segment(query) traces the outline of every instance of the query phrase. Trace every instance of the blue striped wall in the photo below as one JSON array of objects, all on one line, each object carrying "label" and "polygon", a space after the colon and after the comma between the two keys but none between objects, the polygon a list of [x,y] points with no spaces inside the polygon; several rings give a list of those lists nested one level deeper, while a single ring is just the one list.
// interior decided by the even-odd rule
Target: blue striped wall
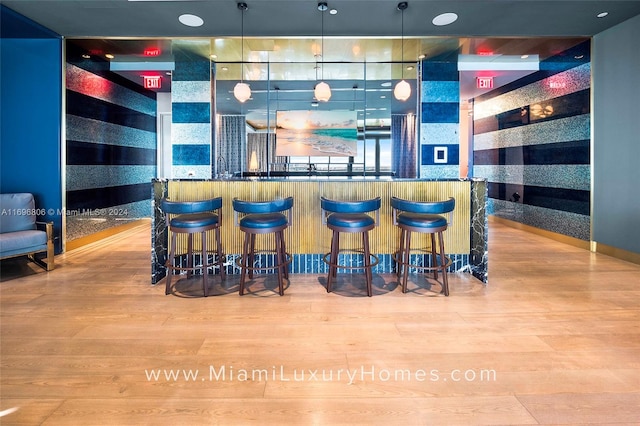
[{"label": "blue striped wall", "polygon": [[422,61],[421,106],[420,142],[421,146],[420,173],[420,178],[459,178],[459,115],[460,103],[459,74],[456,60],[444,58],[435,59]]},{"label": "blue striped wall", "polygon": [[172,74],[172,131],[171,135],[172,149],[172,178],[189,178],[206,179],[212,177],[211,160],[212,156],[211,109],[212,96],[211,79],[211,65],[208,57],[200,55],[198,51],[209,51],[209,40],[178,40],[172,42],[173,53],[175,62],[175,68]]},{"label": "blue striped wall", "polygon": [[474,109],[474,176],[486,177],[488,181],[488,213],[528,225],[584,240],[590,240],[590,119],[590,65],[588,57],[588,42],[574,49],[581,54],[567,52],[541,64],[541,71],[476,99]]},{"label": "blue striped wall", "polygon": [[68,60],[66,72],[66,187],[67,239],[70,240],[137,219],[151,216],[151,181],[156,175],[156,97],[154,92],[146,90],[110,72],[107,63],[81,59],[76,48],[68,43]]}]

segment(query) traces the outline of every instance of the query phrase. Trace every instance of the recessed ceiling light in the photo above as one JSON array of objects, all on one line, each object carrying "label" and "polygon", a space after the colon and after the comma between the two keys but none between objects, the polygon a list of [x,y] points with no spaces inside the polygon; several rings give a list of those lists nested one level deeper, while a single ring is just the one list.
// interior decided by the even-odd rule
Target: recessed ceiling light
[{"label": "recessed ceiling light", "polygon": [[529,55],[525,54],[523,55],[521,55],[521,59],[525,59],[529,58]]},{"label": "recessed ceiling light", "polygon": [[228,67],[222,67],[222,69],[221,67],[222,71],[228,71]]},{"label": "recessed ceiling light", "polygon": [[386,99],[386,96],[385,95],[381,95],[380,98],[382,99]]},{"label": "recessed ceiling light", "polygon": [[184,25],[192,27],[198,27],[203,25],[204,24],[204,20],[198,16],[191,14],[184,14],[179,16],[179,21]]},{"label": "recessed ceiling light", "polygon": [[600,12],[602,13],[598,13],[597,16],[599,18],[603,18],[607,16],[608,14],[608,12]]},{"label": "recessed ceiling light", "polygon": [[335,9],[332,9],[328,12],[332,15],[336,15],[338,13],[337,9],[333,8]]},{"label": "recessed ceiling light", "polygon": [[115,56],[112,54],[105,54],[105,57],[109,59],[113,59]]},{"label": "recessed ceiling light", "polygon": [[444,13],[435,17],[432,21],[433,25],[439,26],[443,26],[448,25],[454,22],[458,19],[458,15],[454,13]]},{"label": "recessed ceiling light", "polygon": [[414,69],[414,66],[407,66],[406,69],[409,70],[409,71]]},{"label": "recessed ceiling light", "polygon": [[380,86],[385,87],[391,87],[392,83],[390,82],[384,82],[380,84],[382,85]]},{"label": "recessed ceiling light", "polygon": [[427,56],[424,54],[420,54],[418,57],[419,60],[421,60],[425,58]]},{"label": "recessed ceiling light", "polygon": [[217,59],[217,55],[215,54],[211,54],[210,57],[212,59]]},{"label": "recessed ceiling light", "polygon": [[82,58],[86,59],[90,59],[91,56],[88,54],[84,54],[83,53]]}]

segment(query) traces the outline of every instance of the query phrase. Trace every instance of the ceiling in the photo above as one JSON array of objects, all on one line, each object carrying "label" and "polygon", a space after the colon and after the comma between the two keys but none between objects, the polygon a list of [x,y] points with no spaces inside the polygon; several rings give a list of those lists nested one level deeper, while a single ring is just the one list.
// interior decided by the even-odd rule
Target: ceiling
[{"label": "ceiling", "polygon": [[[479,70],[461,72],[461,98],[466,99],[487,91],[476,87],[476,76],[491,74],[497,87],[532,72],[528,70],[510,71],[493,68],[491,62],[503,62],[504,58],[525,55],[543,60],[574,46],[588,38],[640,13],[640,0],[616,1],[597,0],[541,1],[519,0],[410,0],[404,13],[398,10],[396,0],[336,0],[327,2],[329,9],[335,9],[337,13],[319,12],[316,0],[249,0],[244,15],[233,0],[2,0],[2,4],[64,37],[93,56],[91,60],[106,60],[125,69],[117,72],[130,80],[141,83],[141,74],[156,72],[163,76],[163,90],[170,90],[170,78],[166,78],[167,67],[172,61],[172,39],[202,39],[208,42],[196,53],[208,57],[215,56],[217,75],[217,103],[219,112],[240,113],[263,110],[267,99],[278,99],[280,109],[309,108],[316,77],[329,81],[334,92],[332,108],[366,102],[368,109],[388,108],[396,113],[410,110],[416,106],[415,96],[403,103],[394,100],[390,88],[381,85],[404,78],[415,78],[417,69],[407,70],[406,65],[414,65],[420,54],[430,58],[451,52],[467,55],[479,55],[483,63]],[[242,105],[229,94],[241,75],[252,86],[253,98]],[[446,12],[457,13],[458,20],[447,26],[432,25],[432,18]],[[200,16],[205,23],[199,27],[188,27],[179,22],[178,17],[185,13]],[[146,48],[158,48],[158,56],[152,58],[142,54]],[[322,52],[319,66],[314,53]],[[603,19],[595,16],[602,12],[609,12]],[[107,53],[114,55],[114,59],[104,59]]]}]

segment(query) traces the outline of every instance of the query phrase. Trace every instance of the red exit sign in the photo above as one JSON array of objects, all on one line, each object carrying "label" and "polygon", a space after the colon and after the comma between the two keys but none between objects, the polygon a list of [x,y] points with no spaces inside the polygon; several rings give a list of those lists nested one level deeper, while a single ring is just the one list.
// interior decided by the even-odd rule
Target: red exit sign
[{"label": "red exit sign", "polygon": [[160,56],[161,52],[159,48],[148,48],[143,51],[144,56],[145,56],[151,57]]},{"label": "red exit sign", "polygon": [[160,89],[161,87],[161,77],[159,76],[143,76],[143,83],[144,88],[149,89]]},{"label": "red exit sign", "polygon": [[476,82],[477,88],[482,89],[490,89],[494,88],[493,77],[477,77]]}]

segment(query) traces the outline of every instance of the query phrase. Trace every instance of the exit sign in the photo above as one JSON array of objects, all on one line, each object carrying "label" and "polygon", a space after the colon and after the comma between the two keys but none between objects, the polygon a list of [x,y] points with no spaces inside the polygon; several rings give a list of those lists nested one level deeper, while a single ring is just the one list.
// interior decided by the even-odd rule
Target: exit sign
[{"label": "exit sign", "polygon": [[149,89],[160,89],[161,87],[161,77],[159,76],[143,76],[143,83],[144,88]]},{"label": "exit sign", "polygon": [[477,77],[476,81],[477,85],[477,88],[482,89],[492,89],[494,86],[493,81],[493,77]]}]

